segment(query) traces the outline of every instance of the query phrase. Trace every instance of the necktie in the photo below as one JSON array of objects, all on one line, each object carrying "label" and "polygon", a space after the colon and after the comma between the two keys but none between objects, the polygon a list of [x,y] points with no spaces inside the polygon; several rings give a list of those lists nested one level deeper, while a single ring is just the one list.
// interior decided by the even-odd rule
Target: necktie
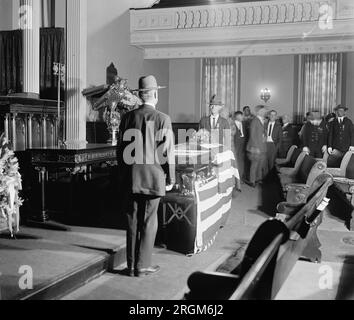
[{"label": "necktie", "polygon": [[216,129],[216,120],[213,116],[213,129]]},{"label": "necktie", "polygon": [[273,124],[270,124],[269,127],[268,137],[271,137],[272,129]]}]

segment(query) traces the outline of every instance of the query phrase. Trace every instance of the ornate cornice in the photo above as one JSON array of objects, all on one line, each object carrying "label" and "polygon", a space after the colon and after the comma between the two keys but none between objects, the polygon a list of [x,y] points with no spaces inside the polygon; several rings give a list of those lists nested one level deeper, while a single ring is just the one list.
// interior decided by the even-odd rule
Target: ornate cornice
[{"label": "ornate cornice", "polygon": [[[213,6],[186,7],[162,9],[131,10],[131,44],[146,49],[146,58],[152,58],[156,56],[165,57],[172,56],[177,57],[196,56],[203,56],[203,52],[208,49],[206,56],[210,56],[215,46],[219,46],[219,51],[226,47],[233,52],[237,51],[242,54],[255,54],[267,50],[264,46],[269,46],[268,50],[273,52],[278,50],[291,53],[289,42],[291,41],[295,49],[299,46],[306,52],[306,46],[310,48],[312,41],[316,48],[320,48],[319,42],[323,42],[323,46],[329,46],[341,37],[345,43],[344,47],[354,45],[354,1],[350,0],[284,0],[280,1],[269,1],[228,4]],[[331,47],[331,52],[335,48],[343,50],[343,47],[336,44]],[[255,48],[245,49],[247,45]]]}]

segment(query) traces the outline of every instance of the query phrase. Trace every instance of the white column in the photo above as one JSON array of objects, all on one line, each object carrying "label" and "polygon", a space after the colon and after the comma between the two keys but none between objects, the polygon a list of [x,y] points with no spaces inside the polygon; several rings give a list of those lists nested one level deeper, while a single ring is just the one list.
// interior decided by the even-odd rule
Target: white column
[{"label": "white column", "polygon": [[20,0],[19,17],[20,27],[23,31],[23,57],[24,61],[23,68],[24,72],[23,85],[23,91],[34,97],[39,97],[40,87],[40,36],[41,14],[41,0]]},{"label": "white column", "polygon": [[66,129],[66,143],[83,146],[87,144],[86,139],[86,100],[81,93],[86,87],[87,38],[87,0],[71,0],[67,2],[67,74]]}]

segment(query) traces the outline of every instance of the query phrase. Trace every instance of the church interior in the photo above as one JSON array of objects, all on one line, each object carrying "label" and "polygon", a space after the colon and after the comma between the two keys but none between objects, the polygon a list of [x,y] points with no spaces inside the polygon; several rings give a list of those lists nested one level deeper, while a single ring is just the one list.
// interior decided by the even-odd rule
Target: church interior
[{"label": "church interior", "polygon": [[[354,4],[352,0],[103,0],[0,0],[0,300],[208,300],[353,300],[354,296],[354,76]],[[122,164],[125,130],[153,117],[153,128],[170,128],[175,139],[164,139],[162,145],[171,144],[175,170],[172,174],[159,165],[159,174],[165,172],[168,182],[161,181],[163,193],[134,192],[139,179],[150,179],[151,164]],[[128,238],[132,228],[131,203],[147,202],[143,230],[149,226],[147,212],[156,200],[156,229],[152,234],[152,265],[134,266],[130,260],[138,259]],[[139,243],[145,242],[145,232],[140,230]],[[133,180],[123,180],[133,171]]]}]

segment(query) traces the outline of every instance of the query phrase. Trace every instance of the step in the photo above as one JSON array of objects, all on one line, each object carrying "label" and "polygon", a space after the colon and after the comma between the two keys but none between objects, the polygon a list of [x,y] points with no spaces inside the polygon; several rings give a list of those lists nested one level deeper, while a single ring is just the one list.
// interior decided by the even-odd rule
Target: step
[{"label": "step", "polygon": [[[44,300],[57,299],[78,288],[121,264],[125,262],[125,233],[121,231],[102,229],[73,227],[70,231],[53,231],[31,228],[22,228],[21,232],[16,239],[11,239],[3,233],[0,237],[0,248],[1,252],[0,261],[0,300]],[[22,274],[18,274],[20,266],[30,266],[33,273],[33,289],[21,290],[18,284]]]}]

